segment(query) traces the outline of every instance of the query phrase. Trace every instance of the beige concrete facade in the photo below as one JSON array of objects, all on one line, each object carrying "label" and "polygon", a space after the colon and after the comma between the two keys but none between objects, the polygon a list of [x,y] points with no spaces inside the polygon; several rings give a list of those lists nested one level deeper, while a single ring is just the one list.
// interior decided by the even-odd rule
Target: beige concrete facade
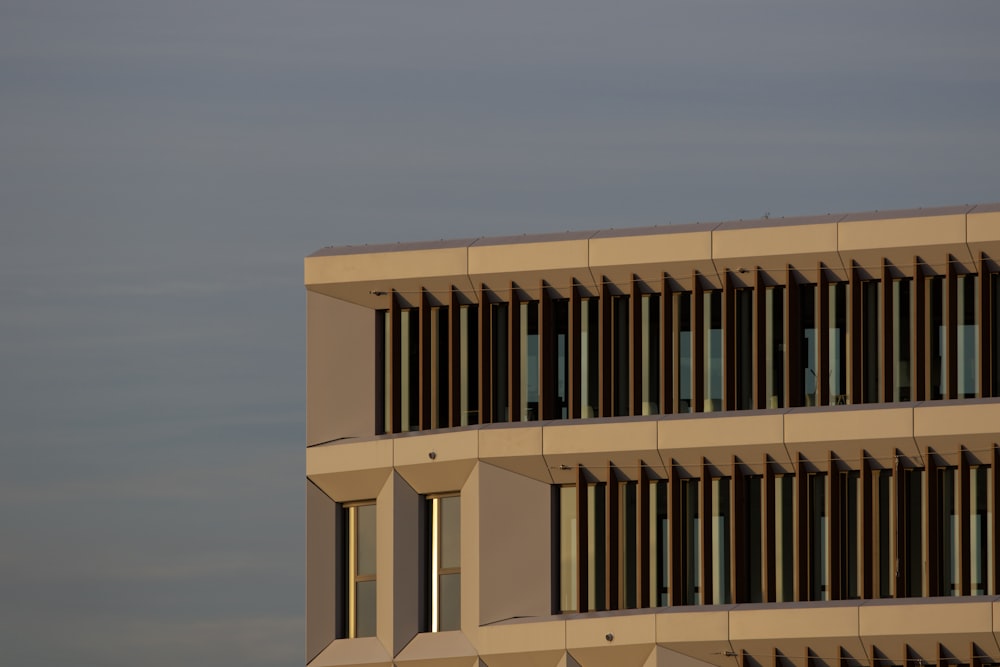
[{"label": "beige concrete facade", "polygon": [[[821,280],[886,279],[893,271],[914,278],[976,273],[985,284],[1000,260],[1000,204],[940,209],[697,224],[542,236],[322,250],[305,259],[308,316],[307,531],[307,664],[311,667],[362,665],[562,666],[827,665],[1000,664],[1000,592],[996,564],[998,484],[989,482],[988,581],[980,595],[892,597],[806,600],[806,574],[797,579],[795,601],[656,605],[582,612],[560,612],[560,517],[556,500],[560,488],[581,483],[585,472],[625,484],[675,483],[681,478],[721,479],[768,479],[783,475],[826,474],[830,486],[837,471],[920,470],[923,477],[922,549],[933,561],[944,524],[934,524],[937,470],[954,469],[962,502],[977,502],[968,471],[987,468],[995,481],[1000,443],[1000,387],[981,376],[975,397],[803,406],[790,398],[779,408],[653,414],[488,423],[387,433],[382,415],[391,392],[380,383],[378,310],[480,303],[487,291],[532,300],[638,291],[750,288],[823,273]],[[430,632],[427,498],[460,493],[460,618],[457,630]],[[373,637],[346,638],[349,539],[343,507],[370,500],[376,506],[376,622]],[[996,351],[990,347],[992,312],[983,296],[978,324],[979,373],[989,374]],[[806,508],[795,505],[796,538],[806,544]],[[931,591],[947,566],[923,574],[923,590]],[[824,522],[838,516],[828,485]],[[806,569],[806,546],[795,555],[796,577]],[[905,507],[893,506],[893,521],[903,522]],[[827,585],[836,566],[824,561]],[[742,558],[734,536],[732,562]],[[735,499],[729,521],[741,516]],[[703,525],[703,545],[714,539]],[[712,512],[702,505],[705,526]]]}]

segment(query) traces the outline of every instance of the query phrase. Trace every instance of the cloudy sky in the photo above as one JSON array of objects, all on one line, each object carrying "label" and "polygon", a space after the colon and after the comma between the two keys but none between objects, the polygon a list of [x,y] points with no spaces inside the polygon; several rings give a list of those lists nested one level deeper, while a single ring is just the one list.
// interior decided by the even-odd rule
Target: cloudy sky
[{"label": "cloudy sky", "polygon": [[0,13],[0,664],[275,666],[303,661],[304,296],[300,259],[322,246],[944,205],[1000,201],[1000,2],[865,2],[569,1],[439,2],[435,0],[289,2],[1,0]]}]

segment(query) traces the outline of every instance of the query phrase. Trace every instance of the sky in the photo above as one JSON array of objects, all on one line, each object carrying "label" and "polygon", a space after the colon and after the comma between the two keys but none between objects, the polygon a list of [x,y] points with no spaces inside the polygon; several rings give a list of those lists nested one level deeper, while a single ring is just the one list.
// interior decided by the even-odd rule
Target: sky
[{"label": "sky", "polygon": [[1000,2],[809,2],[518,0],[491,3],[420,1],[0,0],[0,664],[276,666],[304,662],[304,302],[301,258],[323,246],[472,237],[994,202],[1000,201]]}]

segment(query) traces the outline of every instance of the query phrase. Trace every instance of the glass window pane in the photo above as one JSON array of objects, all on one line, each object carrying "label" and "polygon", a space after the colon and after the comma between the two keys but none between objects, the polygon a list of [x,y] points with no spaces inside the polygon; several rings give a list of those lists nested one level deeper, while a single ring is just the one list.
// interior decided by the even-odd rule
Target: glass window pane
[{"label": "glass window pane", "polygon": [[736,356],[735,364],[736,388],[736,410],[753,409],[753,359],[754,355],[753,336],[753,289],[741,289],[736,291],[736,319],[735,328],[728,334],[736,336],[735,346]]},{"label": "glass window pane", "polygon": [[892,302],[893,312],[893,385],[893,401],[911,401],[911,357],[910,350],[911,328],[910,316],[911,310],[911,295],[910,290],[911,278],[894,280],[893,285],[893,298]]},{"label": "glass window pane", "polygon": [[813,406],[817,404],[817,372],[818,354],[816,324],[815,300],[816,286],[811,284],[804,284],[799,286],[801,329],[801,348],[802,390],[804,394],[801,404],[807,406]]},{"label": "glass window pane", "polygon": [[729,524],[730,508],[730,478],[715,478],[711,480],[712,488],[712,520],[711,524],[712,552],[712,589],[713,597],[712,604],[725,604],[730,602],[730,587],[729,583],[730,567],[730,528]]},{"label": "glass window pane", "polygon": [[989,531],[990,515],[988,467],[980,466],[970,470],[970,498],[972,511],[969,518],[970,523],[971,559],[970,571],[971,591],[972,595],[984,595],[988,593],[989,561]]},{"label": "glass window pane", "polygon": [[456,496],[438,498],[440,517],[440,568],[460,568],[460,498]]},{"label": "glass window pane", "polygon": [[533,421],[539,419],[538,411],[539,403],[539,357],[538,328],[538,302],[525,302],[520,305],[520,389],[520,421]]},{"label": "glass window pane", "polygon": [[362,576],[375,574],[376,564],[376,508],[374,504],[357,506],[355,509],[357,551],[356,558],[356,574]]},{"label": "glass window pane", "polygon": [[676,364],[677,382],[678,412],[686,413],[691,411],[692,392],[691,325],[690,293],[677,293],[675,297],[677,332],[677,360]]},{"label": "glass window pane", "polygon": [[439,579],[439,604],[438,631],[460,630],[460,613],[461,577],[460,573],[442,574]]},{"label": "glass window pane", "polygon": [[[547,418],[567,419],[569,415],[568,393],[570,385],[569,373],[571,364],[568,358],[569,348],[569,301],[565,299],[558,299],[553,302],[553,311],[555,342],[554,348],[555,358],[546,361],[551,371],[555,372],[555,409],[547,409]],[[546,331],[547,336],[553,335]]]},{"label": "glass window pane", "polygon": [[607,542],[605,535],[606,499],[604,484],[592,484],[587,486],[588,520],[588,611],[605,610],[606,594],[606,564]]},{"label": "glass window pane", "polygon": [[598,299],[586,299],[581,302],[581,332],[580,337],[581,370],[580,374],[581,390],[581,415],[584,419],[598,416],[599,412],[598,402],[599,376],[599,305]]},{"label": "glass window pane", "polygon": [[762,478],[756,475],[745,478],[745,498],[746,542],[745,564],[746,568],[748,602],[763,602],[762,555],[762,507],[761,503],[762,485]]},{"label": "glass window pane", "polygon": [[492,423],[505,422],[509,420],[508,398],[508,303],[503,303],[491,304],[492,312],[492,330],[491,334],[492,348],[492,382],[493,404]]},{"label": "glass window pane", "polygon": [[578,534],[576,505],[577,495],[575,486],[561,486],[559,496],[560,524],[560,610],[564,612],[577,611],[578,607],[577,577],[578,571],[577,551],[578,547]]},{"label": "glass window pane", "polygon": [[705,359],[703,379],[704,384],[703,411],[709,412],[722,410],[723,380],[722,358],[723,354],[722,299],[722,291],[707,291],[703,294],[704,316],[704,351]]},{"label": "glass window pane", "polygon": [[848,300],[848,292],[846,283],[836,283],[828,286],[829,308],[829,354],[828,358],[829,368],[829,400],[832,405],[848,404],[848,366],[847,361],[849,345],[849,330],[847,324]]},{"label": "glass window pane", "polygon": [[630,297],[626,295],[613,297],[613,316],[612,333],[613,365],[612,369],[613,387],[613,410],[615,416],[628,416],[631,412],[629,403],[630,391],[630,352],[629,329]]},{"label": "glass window pane", "polygon": [[355,617],[355,637],[371,637],[376,635],[376,581],[363,581],[356,584],[356,595],[355,600],[356,604]]},{"label": "glass window pane", "polygon": [[658,294],[647,294],[642,296],[641,305],[641,352],[640,369],[642,373],[641,399],[642,415],[659,414],[659,398],[660,366],[659,351],[660,347],[659,312],[660,299]]},{"label": "glass window pane", "polygon": [[979,377],[978,349],[979,329],[977,322],[976,305],[977,275],[972,275],[957,276],[957,357],[958,395],[962,398],[975,398],[978,391]]},{"label": "glass window pane", "polygon": [[765,289],[765,350],[766,408],[778,408],[784,406],[784,288],[780,286]]},{"label": "glass window pane", "polygon": [[460,306],[459,331],[459,395],[460,425],[464,426],[477,424],[479,415],[478,406],[478,372],[479,368],[478,349],[478,306]]}]

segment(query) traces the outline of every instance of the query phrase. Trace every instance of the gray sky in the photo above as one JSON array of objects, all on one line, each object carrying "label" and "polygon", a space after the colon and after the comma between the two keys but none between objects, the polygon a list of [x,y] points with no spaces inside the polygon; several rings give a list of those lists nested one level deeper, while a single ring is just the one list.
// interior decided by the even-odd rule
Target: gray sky
[{"label": "gray sky", "polygon": [[0,10],[0,664],[273,666],[302,664],[303,656],[304,301],[300,258],[324,245],[476,236],[1000,201],[1000,4],[993,2],[544,2],[271,2],[4,0]]}]

